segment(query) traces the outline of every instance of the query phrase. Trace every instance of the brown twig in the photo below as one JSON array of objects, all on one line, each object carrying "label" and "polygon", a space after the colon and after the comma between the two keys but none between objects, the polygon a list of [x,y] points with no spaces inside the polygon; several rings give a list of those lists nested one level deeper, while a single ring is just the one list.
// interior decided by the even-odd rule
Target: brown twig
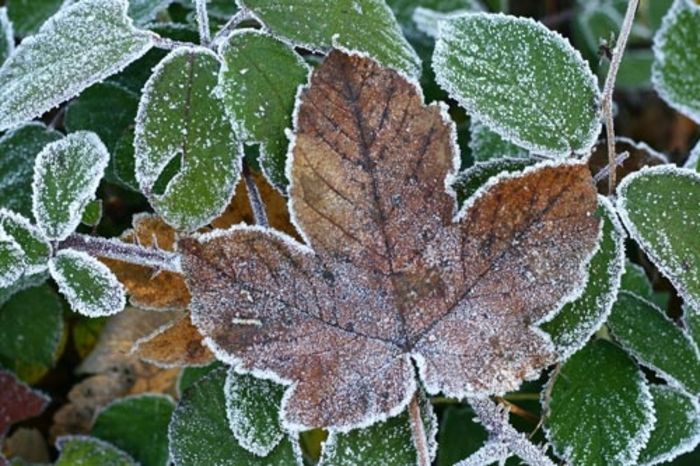
[{"label": "brown twig", "polygon": [[418,391],[416,392],[411,400],[409,407],[409,412],[412,431],[414,443],[417,451],[417,466],[430,466],[430,456],[426,434],[421,414]]}]

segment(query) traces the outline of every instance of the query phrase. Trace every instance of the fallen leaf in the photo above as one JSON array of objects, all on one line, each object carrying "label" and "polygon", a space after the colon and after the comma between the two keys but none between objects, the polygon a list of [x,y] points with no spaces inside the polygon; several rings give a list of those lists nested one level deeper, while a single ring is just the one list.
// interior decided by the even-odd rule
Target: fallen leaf
[{"label": "fallen leaf", "polygon": [[203,343],[203,337],[192,323],[189,314],[175,322],[166,325],[136,342],[132,349],[132,353],[144,361],[162,367],[206,366],[214,360],[214,356],[211,352]]},{"label": "fallen leaf", "polygon": [[291,165],[290,208],[307,245],[271,229],[241,226],[179,241],[186,278],[192,294],[192,319],[219,359],[260,376],[291,384],[283,403],[282,419],[287,428],[323,427],[340,430],[370,424],[404,409],[417,388],[413,361],[428,392],[459,398],[499,393],[517,388],[521,382],[556,360],[551,341],[533,326],[579,292],[586,279],[586,266],[599,237],[596,193],[588,167],[578,162],[546,163],[492,180],[458,212],[454,195],[446,190],[458,169],[454,127],[440,105],[423,105],[420,91],[401,75],[366,58],[334,51],[313,74],[310,85],[301,93]]},{"label": "fallen leaf", "polygon": [[[186,308],[190,300],[190,296],[182,276],[178,274],[164,271],[160,272],[151,268],[111,259],[101,259],[112,270],[126,289],[130,297],[130,303],[134,306],[144,309],[155,310],[178,310]],[[147,247],[158,247],[165,250],[173,251],[176,239],[177,232],[157,216],[149,214],[135,215],[133,221],[133,229],[124,233],[121,238],[125,242],[134,242],[138,239],[139,243]]]},{"label": "fallen leaf", "polygon": [[46,395],[34,390],[19,380],[11,373],[4,370],[0,370],[0,411],[0,439],[5,436],[12,424],[41,414],[48,405],[50,400]]},{"label": "fallen leaf", "polygon": [[50,463],[50,456],[47,442],[41,432],[35,428],[18,428],[6,439],[4,447],[8,456],[14,459],[19,458],[27,463]]}]

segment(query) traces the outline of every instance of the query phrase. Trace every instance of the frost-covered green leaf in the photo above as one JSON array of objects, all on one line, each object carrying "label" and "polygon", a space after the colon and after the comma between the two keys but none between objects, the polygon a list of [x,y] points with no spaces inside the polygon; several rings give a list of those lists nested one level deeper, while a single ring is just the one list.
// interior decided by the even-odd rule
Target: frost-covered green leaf
[{"label": "frost-covered green leaf", "polygon": [[136,175],[141,188],[155,209],[170,225],[183,230],[193,230],[205,225],[222,212],[229,203],[239,176],[242,150],[224,110],[222,101],[214,95],[220,64],[215,54],[207,49],[194,47],[176,49],[160,63],[147,83],[139,106],[135,136]]},{"label": "frost-covered green leaf", "polygon": [[625,352],[611,343],[603,340],[594,340],[567,360],[551,382],[551,394],[546,400],[545,432],[557,455],[571,464],[591,466],[634,466],[640,452],[646,443],[654,426],[654,415],[651,394],[643,373]]},{"label": "frost-covered green leaf", "polygon": [[[417,462],[417,452],[413,440],[411,424],[408,412],[404,412],[398,415],[364,428],[355,429],[345,433],[335,432],[330,433],[328,440],[324,443],[322,456],[318,466],[390,465],[395,466],[414,466]],[[421,410],[429,451],[432,458],[435,454],[437,446],[435,439],[437,432],[437,421],[431,405],[427,399],[422,399],[421,404]]]},{"label": "frost-covered green leaf", "polygon": [[138,463],[127,454],[110,444],[92,437],[82,436],[66,436],[58,438],[56,445],[60,453],[60,455],[54,466],[138,466]]},{"label": "frost-covered green leaf", "polygon": [[694,310],[688,307],[684,307],[684,321],[687,330],[693,341],[698,349],[700,350],[700,311]]},{"label": "frost-covered green leaf", "polygon": [[49,268],[51,276],[56,282],[60,291],[68,301],[74,311],[89,317],[97,317],[115,314],[121,311],[125,305],[125,293],[123,287],[108,267],[88,254],[70,249],[65,249],[58,252],[49,263]]},{"label": "frost-covered green leaf", "polygon": [[268,0],[237,0],[239,6],[247,8],[275,34],[283,37],[295,44],[313,50],[326,50],[334,46],[365,53],[383,65],[397,69],[413,77],[419,76],[421,68],[420,60],[405,38],[391,10],[383,0],[337,0],[330,2],[326,0],[279,0],[272,2]]},{"label": "frost-covered green leaf", "polygon": [[0,139],[0,204],[4,207],[27,217],[33,217],[32,210],[32,181],[35,157],[42,150],[44,146],[61,138],[62,134],[47,127],[40,123],[29,123],[4,134]]},{"label": "frost-covered green leaf", "polygon": [[292,116],[298,87],[307,82],[308,68],[301,57],[286,44],[270,35],[254,30],[240,30],[231,35],[219,51],[224,60],[219,77],[218,93],[224,102],[226,111],[239,138],[245,143],[261,143],[261,165],[269,179],[277,186],[285,186],[287,182],[285,174],[286,157],[289,143],[284,131],[292,126]]},{"label": "frost-covered green leaf", "polygon": [[624,230],[618,221],[613,207],[605,197],[599,196],[599,208],[598,213],[603,219],[602,237],[599,248],[591,260],[588,271],[589,275],[587,283],[582,295],[575,300],[567,304],[547,322],[539,326],[552,337],[552,341],[563,356],[567,357],[583,346],[586,342],[604,323],[610,313],[617,296],[625,265]]},{"label": "frost-covered green leaf", "polygon": [[72,233],[79,224],[86,205],[94,198],[96,190],[109,161],[109,153],[97,135],[90,132],[75,132],[65,138],[47,145],[36,157],[32,188],[32,197],[33,213],[39,228],[46,237],[52,240],[62,240]]},{"label": "frost-covered green leaf", "polygon": [[2,364],[14,368],[19,366],[34,365],[45,367],[51,367],[55,361],[64,329],[63,316],[64,305],[58,295],[49,285],[45,284],[28,288],[18,292],[0,307],[0,360]]},{"label": "frost-covered green leaf", "polygon": [[480,11],[484,11],[482,6],[476,1],[475,1],[465,8],[454,10],[447,12],[439,11],[423,7],[419,7],[415,8],[412,18],[416,28],[424,34],[434,39],[438,37],[440,24],[441,22],[466,13],[471,13]]},{"label": "frost-covered green leaf", "polygon": [[655,59],[652,78],[655,88],[661,97],[673,107],[700,123],[700,81],[698,77],[700,73],[700,49],[697,45],[700,41],[700,6],[689,0],[676,0],[664,18],[663,23],[654,39],[654,51]]},{"label": "frost-covered green leaf", "polygon": [[503,172],[515,172],[523,169],[538,162],[538,160],[533,158],[520,158],[516,159],[508,158],[500,158],[484,162],[480,162],[459,173],[454,182],[452,188],[456,191],[458,203],[461,205],[474,194],[491,178]]},{"label": "frost-covered green leaf", "polygon": [[173,414],[169,429],[171,459],[175,466],[206,465],[229,466],[292,466],[299,463],[300,459],[297,455],[297,447],[291,443],[297,440],[284,439],[270,454],[263,458],[251,453],[240,445],[231,432],[226,415],[226,406],[224,388],[227,371],[224,367],[213,371],[199,380],[185,391]]},{"label": "frost-covered green leaf", "polygon": [[111,443],[130,455],[143,466],[167,466],[169,462],[168,440],[167,436],[168,427],[175,404],[171,398],[167,396],[152,394],[145,394],[119,399],[111,403],[97,413],[92,429],[91,434],[98,438]]},{"label": "frost-covered green leaf", "polygon": [[128,12],[130,17],[133,18],[136,24],[145,24],[155,19],[158,12],[162,11],[175,0],[129,0],[129,7]]},{"label": "frost-covered green leaf", "polygon": [[625,266],[625,270],[622,277],[620,288],[650,301],[654,292],[650,281],[649,280],[643,267],[628,260]]},{"label": "frost-covered green leaf", "polygon": [[194,384],[199,380],[214,370],[219,368],[223,365],[220,362],[216,361],[204,367],[195,366],[189,366],[183,368],[178,377],[176,384],[176,391],[179,398],[181,398],[184,391]]},{"label": "frost-covered green leaf", "polygon": [[439,84],[471,114],[505,139],[533,152],[554,156],[568,156],[572,153],[587,154],[599,134],[598,104],[600,97],[597,81],[579,53],[561,36],[530,19],[483,13],[475,13],[443,21],[433,60],[433,66]]},{"label": "frost-covered green leaf", "polygon": [[19,244],[10,236],[4,232],[0,230],[0,287],[7,287],[11,285],[21,277],[26,268],[26,258]]},{"label": "frost-covered green leaf", "polygon": [[700,408],[696,400],[679,391],[667,386],[651,385],[656,421],[655,427],[646,446],[640,455],[639,460],[640,465],[648,466],[668,462],[684,453],[694,450],[700,440]]},{"label": "frost-covered green leaf", "polygon": [[[392,8],[397,20],[410,41],[421,38],[419,37],[426,33],[421,31],[416,21],[416,16],[431,15],[436,18],[443,14],[484,11],[484,7],[479,0],[387,0],[387,4]],[[416,12],[422,10],[420,14]]]},{"label": "frost-covered green leaf", "polygon": [[528,151],[512,143],[505,140],[497,133],[491,130],[485,125],[473,118],[470,123],[470,139],[469,144],[474,160],[478,162],[491,160],[497,158],[523,158],[529,155]]},{"label": "frost-covered green leaf", "polygon": [[0,7],[0,67],[12,52],[15,46],[13,26],[8,17],[6,7]]},{"label": "frost-covered green leaf", "polygon": [[154,35],[148,32],[135,29],[126,14],[128,4],[126,0],[82,0],[63,9],[42,26],[37,34],[24,40],[0,70],[0,129],[6,129],[41,115],[62,102],[78,94],[87,87],[119,71],[151,48]]},{"label": "frost-covered green leaf", "polygon": [[26,267],[25,273],[29,275],[45,271],[48,265],[48,261],[51,255],[52,251],[51,245],[37,227],[31,224],[29,220],[21,215],[0,207],[0,230],[10,236],[19,246],[24,254],[24,259]]},{"label": "frost-covered green leaf", "polygon": [[700,394],[700,354],[687,333],[672,321],[667,318],[664,313],[650,302],[623,290],[614,305],[608,323],[611,332],[624,348],[643,364],[652,368],[662,377],[675,386],[682,387],[687,391],[695,395]]},{"label": "frost-covered green leaf", "polygon": [[437,441],[438,445],[437,458],[437,466],[453,466],[460,461],[465,459],[482,447],[488,438],[488,434],[484,427],[475,420],[475,414],[470,406],[449,406],[443,411]]},{"label": "frost-covered green leaf", "polygon": [[229,369],[225,386],[226,400],[226,413],[232,433],[240,445],[249,451],[260,456],[265,456],[271,452],[285,436],[279,421],[279,412],[285,387],[270,381],[257,378],[251,375],[237,373],[234,369]]},{"label": "frost-covered green leaf", "polygon": [[59,10],[66,0],[10,0],[7,2],[8,15],[13,24],[15,35],[21,38],[31,35],[37,32],[42,24]]},{"label": "frost-covered green leaf", "polygon": [[691,151],[687,160],[685,164],[685,168],[686,168],[700,172],[700,142],[695,145],[695,146]]},{"label": "frost-covered green leaf", "polygon": [[81,218],[81,223],[88,226],[94,226],[98,225],[101,220],[103,212],[103,207],[102,200],[96,199],[87,204],[85,209]]},{"label": "frost-covered green leaf", "polygon": [[634,240],[638,243],[659,269],[672,283],[686,303],[696,308],[700,308],[700,235],[688,233],[700,231],[700,173],[690,170],[666,165],[645,168],[625,178],[618,188],[617,208],[624,223]]}]

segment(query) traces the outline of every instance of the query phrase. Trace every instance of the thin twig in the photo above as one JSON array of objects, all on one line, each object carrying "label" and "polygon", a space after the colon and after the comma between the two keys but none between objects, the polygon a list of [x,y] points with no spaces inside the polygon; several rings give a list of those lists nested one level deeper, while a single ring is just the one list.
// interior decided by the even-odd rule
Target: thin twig
[{"label": "thin twig", "polygon": [[509,452],[507,446],[502,443],[494,441],[489,441],[481,447],[481,448],[465,459],[455,464],[454,466],[487,466],[492,465],[495,461],[500,461],[509,457]]},{"label": "thin twig", "polygon": [[174,50],[181,47],[191,47],[194,45],[188,42],[178,41],[163,37],[157,36],[152,38],[154,45],[158,48],[166,50]]},{"label": "thin twig", "polygon": [[220,43],[226,39],[232,31],[238,27],[241,23],[252,18],[250,11],[244,8],[243,8],[236,13],[236,14],[232,16],[226,24],[220,29],[214,37],[211,43],[211,48],[216,49]]},{"label": "thin twig", "polygon": [[257,186],[252,176],[250,169],[245,165],[243,168],[243,176],[246,186],[249,201],[254,218],[257,225],[265,227],[268,227],[269,225],[264,204]]},{"label": "thin twig", "polygon": [[196,11],[196,15],[200,39],[201,45],[208,47],[211,41],[210,27],[209,24],[209,19],[207,11],[206,0],[195,0]]},{"label": "thin twig", "polygon": [[409,407],[409,412],[413,439],[417,452],[417,466],[430,466],[430,454],[425,430],[421,414],[418,391],[416,392],[411,400]]},{"label": "thin twig", "polygon": [[[611,167],[616,166],[616,152],[613,110],[613,96],[617,74],[622,60],[629,36],[631,32],[636,12],[639,4],[639,0],[630,0],[628,6],[618,39],[612,53],[612,57],[603,92],[602,112],[606,128],[606,132],[609,164]],[[609,175],[609,194],[614,195],[616,184],[616,170],[610,170]]]},{"label": "thin twig", "polygon": [[117,240],[74,233],[58,244],[57,249],[73,249],[88,253],[92,256],[123,261],[163,271],[182,273],[179,254],[152,247],[148,248],[138,244],[128,243]]}]

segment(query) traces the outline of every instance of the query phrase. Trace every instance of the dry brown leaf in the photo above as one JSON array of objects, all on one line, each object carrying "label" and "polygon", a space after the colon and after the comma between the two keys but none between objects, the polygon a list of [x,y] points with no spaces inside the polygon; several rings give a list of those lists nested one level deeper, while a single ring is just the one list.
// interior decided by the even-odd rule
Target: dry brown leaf
[{"label": "dry brown leaf", "polygon": [[556,359],[550,340],[534,325],[578,293],[586,280],[586,266],[600,235],[596,193],[588,168],[580,163],[543,164],[492,181],[457,213],[455,198],[445,190],[458,168],[453,126],[439,105],[424,106],[419,90],[396,72],[382,68],[369,59],[334,51],[312,75],[311,84],[301,93],[291,171],[291,209],[307,245],[269,229],[241,226],[179,241],[186,276],[192,293],[192,320],[222,360],[262,376],[291,384],[283,404],[282,418],[288,428],[325,427],[335,429],[366,425],[404,409],[417,388],[413,362],[428,393],[459,397],[492,394],[511,390]]},{"label": "dry brown leaf", "polygon": [[[164,271],[159,273],[154,269],[111,259],[101,259],[112,270],[129,293],[131,304],[142,309],[159,310],[177,310],[186,308],[190,300],[190,296],[182,276],[178,274]],[[125,232],[120,239],[127,242],[134,242],[137,237],[139,243],[148,247],[157,247],[170,251],[174,250],[177,232],[156,216],[149,214],[140,214],[133,217],[133,229]]]},{"label": "dry brown leaf", "polygon": [[[616,168],[616,181],[618,185],[628,175],[639,170],[645,166],[653,166],[668,163],[666,156],[656,151],[644,143],[639,143],[627,138],[619,137],[616,140],[616,153],[621,154],[626,151],[630,156],[620,165]],[[589,160],[589,168],[592,174],[599,174],[603,170],[607,170],[598,181],[597,186],[598,192],[604,195],[608,195],[608,178],[607,173],[608,159],[607,142],[601,141],[594,147],[593,152]]]},{"label": "dry brown leaf", "polygon": [[32,388],[18,379],[15,375],[8,371],[0,369],[0,441],[5,436],[12,424],[33,417],[37,416],[43,412],[49,404],[50,400],[46,395]]},{"label": "dry brown leaf", "polygon": [[203,343],[203,337],[192,323],[189,314],[174,323],[167,324],[153,333],[137,341],[131,351],[142,360],[161,367],[205,366],[214,360],[214,356],[211,352]]}]

